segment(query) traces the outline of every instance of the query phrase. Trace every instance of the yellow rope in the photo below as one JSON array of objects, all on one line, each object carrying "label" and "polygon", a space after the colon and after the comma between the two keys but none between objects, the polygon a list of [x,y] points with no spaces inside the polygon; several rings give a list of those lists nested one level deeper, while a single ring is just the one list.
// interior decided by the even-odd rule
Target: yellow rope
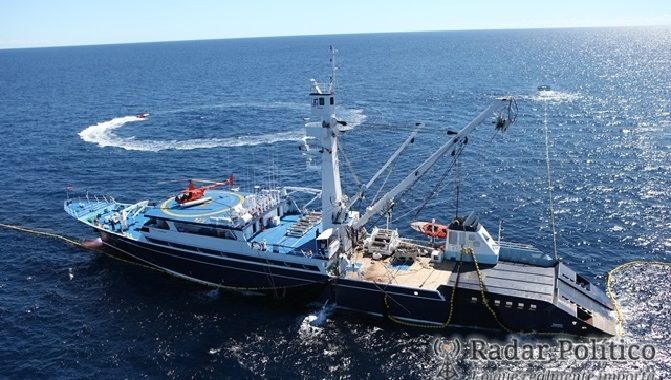
[{"label": "yellow rope", "polygon": [[454,308],[454,303],[456,292],[456,291],[460,277],[461,265],[461,261],[459,261],[457,265],[457,277],[456,277],[454,286],[451,293],[450,310],[448,318],[449,319],[445,322],[445,326],[448,326],[452,320]]},{"label": "yellow rope", "polygon": [[[522,331],[516,332],[503,324],[485,296],[485,289],[483,277],[478,264],[476,256],[472,249],[463,249],[462,254],[470,254],[473,259],[474,264],[478,278],[479,286],[482,299],[482,304],[488,309],[498,326],[508,333],[516,333],[520,335],[554,336],[582,337],[577,335],[565,333],[545,332],[526,332]],[[650,265],[671,266],[671,262],[649,261],[638,260],[622,264],[608,272],[606,293],[612,302],[617,315],[616,336],[622,336],[624,319],[621,307],[614,295],[612,288],[612,279],[614,274],[628,267],[636,265]],[[452,290],[449,316],[446,322],[438,325],[419,324],[402,321],[390,315],[387,317],[392,321],[401,325],[423,328],[442,328],[446,327],[451,323],[454,307],[454,302],[459,276],[459,270],[458,270],[455,285]],[[389,310],[388,296],[387,292],[383,290],[385,296],[384,300],[387,311]],[[459,266],[462,261],[457,262]]]},{"label": "yellow rope", "polygon": [[476,256],[472,248],[467,248],[462,250],[462,254],[466,253],[471,255],[476,271],[478,278],[479,286],[482,299],[482,303],[490,312],[492,316],[495,321],[502,329],[508,333],[512,333],[513,331],[502,323],[499,319],[495,311],[491,306],[486,298],[485,293],[485,289],[484,282],[477,260]]},{"label": "yellow rope", "polygon": [[[606,291],[607,295],[612,302],[617,315],[616,335],[621,336],[623,332],[624,317],[619,303],[616,298],[612,289],[613,275],[626,268],[636,265],[648,265],[671,266],[671,262],[637,260],[621,264],[608,272]],[[481,296],[483,305],[489,310],[495,321],[505,332],[512,333],[513,331],[502,323],[498,317],[495,311],[489,303],[485,296],[485,288],[484,283],[477,259],[472,249],[466,249],[461,254],[466,253],[471,255],[477,273]],[[461,261],[458,261],[457,276],[451,295],[449,316],[446,322],[438,325],[419,324],[402,321],[389,315],[389,319],[399,324],[413,327],[428,328],[443,328],[448,326],[451,322],[453,315],[456,290],[459,278]],[[60,234],[14,225],[0,223],[0,227],[47,237],[58,239],[74,246],[85,248],[82,243],[69,238]],[[275,287],[240,288],[216,284],[216,286],[227,290],[244,291],[251,291],[272,290],[277,288]],[[123,259],[113,255],[109,255],[114,259],[143,267],[161,271],[158,268]],[[520,334],[531,335],[562,335],[555,333],[528,333],[520,332]],[[388,294],[383,289],[385,306],[389,311]],[[300,284],[284,287],[282,288],[290,288],[304,286],[309,284]]]},{"label": "yellow rope", "polygon": [[[456,266],[457,276],[455,280],[455,284],[452,289],[450,301],[450,308],[448,318],[444,323],[438,324],[423,324],[407,322],[398,319],[388,314],[388,318],[392,321],[398,324],[407,326],[411,327],[424,328],[428,328],[441,329],[446,327],[450,325],[453,316],[454,308],[454,303],[456,296],[456,291],[460,277],[461,261],[459,261]],[[387,312],[389,311],[388,294],[385,290],[377,286],[384,294],[384,299],[385,305]]]},{"label": "yellow rope", "polygon": [[69,244],[80,247],[83,247],[82,243],[71,239],[59,234],[54,233],[30,228],[13,225],[5,224],[0,223],[0,227],[2,227],[32,234],[46,236],[58,239],[64,241]]},{"label": "yellow rope", "polygon": [[[71,239],[63,235],[51,232],[44,231],[32,228],[0,223],[0,226],[5,228],[36,235],[49,237],[61,240],[69,244],[82,248],[89,249],[80,242]],[[220,284],[211,284],[223,289],[237,291],[256,291],[273,290],[278,289],[275,287],[261,287],[251,288],[233,287]],[[151,266],[138,262],[125,259],[113,254],[108,254],[108,256],[116,260],[131,264],[165,273],[166,272],[156,267]],[[306,286],[312,284],[296,284],[298,285],[285,286],[281,288],[292,288]]]},{"label": "yellow rope", "polygon": [[619,303],[615,297],[612,288],[612,279],[614,274],[622,270],[631,266],[638,265],[648,265],[671,266],[671,262],[651,261],[646,261],[638,260],[625,263],[618,266],[608,272],[606,292],[613,304],[616,312],[618,321],[617,326],[617,332],[618,336],[622,336],[623,332],[623,327],[624,317]]}]

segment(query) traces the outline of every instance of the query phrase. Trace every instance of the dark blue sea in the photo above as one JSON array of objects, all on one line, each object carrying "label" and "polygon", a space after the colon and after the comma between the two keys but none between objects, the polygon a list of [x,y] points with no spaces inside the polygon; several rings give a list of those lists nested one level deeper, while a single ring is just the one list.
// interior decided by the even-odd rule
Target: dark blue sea
[{"label": "dark blue sea", "polygon": [[[2,169],[0,223],[27,226],[88,240],[95,236],[67,215],[62,207],[67,185],[79,193],[111,194],[120,201],[158,200],[181,189],[189,178],[225,179],[232,172],[243,189],[277,179],[282,185],[319,186],[319,173],[307,171],[298,147],[304,117],[309,116],[309,78],[329,79],[328,46],[338,47],[338,115],[350,125],[341,142],[357,176],[366,182],[420,121],[427,123],[413,147],[404,153],[386,182],[387,189],[447,139],[446,130],[462,128],[497,96],[515,95],[519,106],[518,122],[504,134],[496,134],[487,122],[472,135],[457,170],[442,178],[452,159],[447,158],[396,204],[392,226],[410,235],[410,221],[434,218],[446,222],[455,215],[457,186],[460,213],[479,211],[483,225],[495,236],[502,220],[504,240],[533,244],[553,254],[546,169],[544,119],[546,114],[559,257],[603,287],[609,270],[631,260],[671,261],[671,27],[635,28],[479,31],[271,38],[0,50],[0,162]],[[196,285],[59,241],[0,228],[0,379],[146,378],[191,379],[315,378],[324,379],[422,379],[436,376],[440,363],[429,347],[438,331],[410,330],[392,324],[309,305],[302,306],[249,294],[233,294]],[[534,373],[545,371],[580,372],[645,370],[671,378],[671,272],[666,266],[639,265],[618,273],[613,283],[625,317],[623,340],[657,347],[655,360],[634,362],[461,363],[461,370],[481,374],[505,370]],[[341,168],[346,193],[357,191],[349,169]],[[415,210],[439,183],[444,185],[423,209]],[[476,333],[455,327],[439,335]],[[143,111],[152,114],[145,121],[128,121]],[[552,92],[538,93],[539,84],[550,84]]]}]

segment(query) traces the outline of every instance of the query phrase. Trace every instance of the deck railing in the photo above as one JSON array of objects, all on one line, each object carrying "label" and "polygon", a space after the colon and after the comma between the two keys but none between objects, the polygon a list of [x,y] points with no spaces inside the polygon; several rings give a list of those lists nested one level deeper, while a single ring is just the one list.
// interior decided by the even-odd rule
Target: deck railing
[{"label": "deck railing", "polygon": [[262,251],[278,253],[300,257],[304,257],[316,259],[328,260],[329,257],[314,250],[310,250],[298,249],[294,247],[278,244],[266,244],[264,249],[263,243],[253,242],[251,247]]}]

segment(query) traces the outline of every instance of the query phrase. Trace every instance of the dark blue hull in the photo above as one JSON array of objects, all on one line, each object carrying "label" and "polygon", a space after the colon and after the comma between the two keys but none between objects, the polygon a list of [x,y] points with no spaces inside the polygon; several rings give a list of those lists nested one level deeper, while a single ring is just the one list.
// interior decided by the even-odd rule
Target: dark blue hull
[{"label": "dark blue hull", "polygon": [[302,271],[289,268],[281,268],[265,265],[261,262],[248,262],[228,257],[215,257],[198,252],[173,248],[131,240],[115,235],[103,232],[101,235],[107,252],[114,256],[147,265],[185,279],[227,289],[243,291],[251,290],[258,291],[272,291],[292,289],[303,290],[319,293],[328,283],[328,277],[317,271],[311,272],[306,270]]},{"label": "dark blue hull", "polygon": [[[533,311],[528,308],[529,300],[486,292],[486,296],[489,301],[498,300],[502,306],[492,306],[491,310],[483,304],[480,291],[458,288],[454,296],[454,306],[452,306],[452,287],[444,285],[439,287],[438,291],[423,290],[390,285],[379,285],[369,282],[341,279],[332,284],[331,296],[339,308],[365,313],[395,322],[402,325],[418,327],[446,328],[450,326],[465,326],[503,331],[522,332],[536,332],[558,334],[562,333],[577,335],[602,335],[603,332],[586,323],[572,323],[576,320],[552,304],[544,302],[533,302],[536,307]],[[528,306],[523,308],[517,307],[520,303]],[[509,302],[513,305],[510,307],[504,306]]]},{"label": "dark blue hull", "polygon": [[139,242],[103,232],[102,236],[106,249],[113,255],[148,265],[185,279],[236,291],[252,290],[274,295],[290,295],[303,303],[313,300],[327,300],[340,309],[361,312],[408,326],[442,328],[450,326],[465,326],[505,331],[523,332],[564,333],[579,335],[600,335],[604,333],[587,323],[576,320],[553,304],[494,293],[486,292],[486,298],[490,301],[491,309],[483,305],[480,290],[459,287],[453,297],[452,286],[442,285],[436,290],[378,284],[368,281],[344,279],[333,279],[322,273],[275,267],[259,262],[246,262],[228,257],[215,257],[192,251]]}]

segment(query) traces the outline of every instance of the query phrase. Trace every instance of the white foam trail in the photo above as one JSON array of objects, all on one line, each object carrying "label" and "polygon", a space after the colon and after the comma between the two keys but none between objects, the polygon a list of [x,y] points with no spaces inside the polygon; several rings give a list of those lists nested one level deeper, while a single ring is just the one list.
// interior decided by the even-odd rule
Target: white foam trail
[{"label": "white foam trail", "polygon": [[352,129],[362,124],[367,118],[362,109],[338,109],[336,112],[337,117],[347,122],[347,126],[342,126],[339,128],[343,131],[347,131]]},{"label": "white foam trail", "polygon": [[79,135],[84,141],[96,143],[101,147],[112,146],[117,146],[114,142],[116,137],[113,133],[113,130],[121,127],[128,122],[144,120],[135,116],[125,116],[102,122],[82,130]]},{"label": "white foam trail", "polygon": [[127,123],[146,120],[135,116],[125,116],[102,122],[85,129],[78,134],[85,141],[94,143],[101,147],[115,147],[133,151],[142,151],[157,152],[163,150],[183,150],[202,149],[222,147],[230,147],[253,146],[281,141],[299,141],[305,134],[301,131],[290,131],[267,134],[222,138],[175,140],[139,140],[132,137],[121,137],[115,134],[114,130],[121,128]]},{"label": "white foam trail", "polygon": [[314,337],[321,334],[328,319],[335,309],[335,305],[331,304],[330,305],[327,300],[322,306],[317,314],[311,314],[306,316],[301,322],[299,329],[299,335],[304,338]]}]

